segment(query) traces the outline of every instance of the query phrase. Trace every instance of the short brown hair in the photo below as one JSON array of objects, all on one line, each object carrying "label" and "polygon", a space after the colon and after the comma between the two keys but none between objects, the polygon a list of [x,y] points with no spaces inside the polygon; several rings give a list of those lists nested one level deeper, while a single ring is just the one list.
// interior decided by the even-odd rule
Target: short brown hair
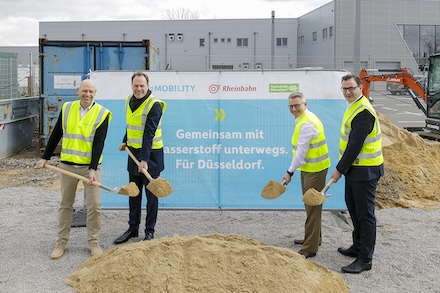
[{"label": "short brown hair", "polygon": [[148,85],[149,81],[149,78],[147,74],[142,72],[135,72],[132,76],[131,78],[132,84],[134,79],[136,76],[143,76],[146,80]]},{"label": "short brown hair", "polygon": [[358,86],[362,85],[362,81],[358,76],[351,74],[347,74],[342,77],[341,82],[344,81],[346,81],[350,79],[354,79],[357,84],[357,86]]}]

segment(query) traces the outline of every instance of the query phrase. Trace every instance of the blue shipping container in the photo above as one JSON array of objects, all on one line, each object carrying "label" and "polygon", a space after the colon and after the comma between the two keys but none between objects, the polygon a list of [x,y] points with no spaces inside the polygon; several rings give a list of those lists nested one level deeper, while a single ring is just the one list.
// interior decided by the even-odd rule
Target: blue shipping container
[{"label": "blue shipping container", "polygon": [[46,39],[40,39],[39,44],[40,78],[40,95],[41,99],[40,108],[40,123],[39,127],[40,135],[40,147],[45,146],[58,117],[62,106],[65,102],[77,99],[76,89],[81,81],[92,71],[106,70],[127,71],[150,70],[159,70],[159,52],[157,48],[153,46],[149,40],[144,40],[137,42],[93,41],[50,41]]}]

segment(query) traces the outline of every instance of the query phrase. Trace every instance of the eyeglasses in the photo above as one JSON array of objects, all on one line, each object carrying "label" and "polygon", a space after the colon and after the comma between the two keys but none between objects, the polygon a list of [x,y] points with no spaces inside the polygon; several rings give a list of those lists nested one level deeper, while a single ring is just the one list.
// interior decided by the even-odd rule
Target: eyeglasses
[{"label": "eyeglasses", "polygon": [[301,103],[299,104],[289,105],[290,110],[291,109],[295,108],[296,109],[300,109],[301,105],[305,103]]},{"label": "eyeglasses", "polygon": [[360,86],[358,86],[354,87],[346,87],[348,88],[341,87],[341,91],[343,92],[350,91],[348,92],[352,92],[358,87]]}]

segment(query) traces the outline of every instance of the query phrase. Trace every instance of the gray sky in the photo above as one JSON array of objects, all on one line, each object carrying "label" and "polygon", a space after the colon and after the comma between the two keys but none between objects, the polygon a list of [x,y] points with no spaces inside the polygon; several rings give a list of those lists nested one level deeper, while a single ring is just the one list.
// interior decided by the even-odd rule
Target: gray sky
[{"label": "gray sky", "polygon": [[182,8],[199,12],[199,19],[235,19],[258,18],[270,18],[274,9],[276,18],[285,18],[298,17],[332,1],[330,0],[207,0],[203,1],[197,0],[146,0],[142,1],[126,0],[88,0],[84,1],[66,0],[0,0],[0,46],[37,46],[39,34],[39,21],[78,21],[85,20],[89,21],[98,20],[160,20],[165,19],[167,9],[178,9]]}]

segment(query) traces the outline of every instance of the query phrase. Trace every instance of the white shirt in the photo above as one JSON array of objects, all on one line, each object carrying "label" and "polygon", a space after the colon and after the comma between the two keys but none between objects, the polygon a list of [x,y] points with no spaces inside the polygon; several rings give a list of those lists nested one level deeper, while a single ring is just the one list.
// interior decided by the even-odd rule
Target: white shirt
[{"label": "white shirt", "polygon": [[80,106],[80,119],[82,119],[90,109],[92,106],[94,102],[92,102],[88,107],[84,109],[85,108],[82,108],[81,104],[79,104]]},{"label": "white shirt", "polygon": [[[317,128],[313,124],[309,122],[304,122],[301,126],[297,144],[297,149],[296,153],[291,162],[291,164],[287,171],[294,172],[298,168],[305,164],[306,154],[310,146],[311,141],[319,136],[319,132]],[[304,114],[304,112],[301,116],[295,119],[295,123]]]}]

